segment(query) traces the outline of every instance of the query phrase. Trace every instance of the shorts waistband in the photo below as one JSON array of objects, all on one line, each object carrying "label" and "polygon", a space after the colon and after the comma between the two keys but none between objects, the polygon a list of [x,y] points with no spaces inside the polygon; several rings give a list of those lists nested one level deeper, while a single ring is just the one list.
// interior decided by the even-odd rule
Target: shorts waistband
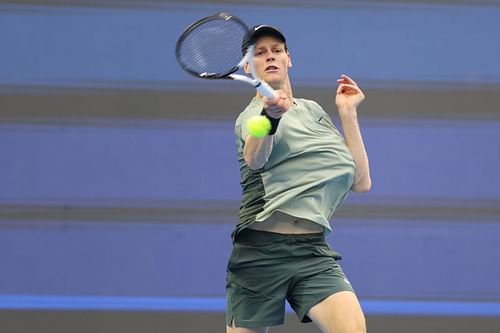
[{"label": "shorts waistband", "polygon": [[251,229],[245,228],[238,233],[236,237],[236,241],[239,242],[266,243],[264,242],[282,242],[291,241],[299,243],[304,242],[304,243],[315,242],[325,242],[325,237],[324,233],[317,233],[295,234],[285,234],[266,231],[255,230]]}]

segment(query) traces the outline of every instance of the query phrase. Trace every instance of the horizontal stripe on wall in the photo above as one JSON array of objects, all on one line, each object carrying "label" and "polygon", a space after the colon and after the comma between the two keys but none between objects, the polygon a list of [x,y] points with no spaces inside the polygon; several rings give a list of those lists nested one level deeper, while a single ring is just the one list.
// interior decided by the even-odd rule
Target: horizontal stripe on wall
[{"label": "horizontal stripe on wall", "polygon": [[[199,312],[163,311],[89,311],[28,310],[0,310],[0,320],[4,328],[10,332],[66,333],[70,332],[79,333],[107,333],[111,332],[132,333],[156,333],[165,331],[189,333],[210,332],[224,332],[225,312]],[[491,333],[496,333],[500,324],[500,316],[439,316],[367,315],[367,326],[371,333],[401,332],[410,333],[468,333],[472,332]],[[272,327],[271,332],[276,333],[318,333],[318,328],[312,324],[301,324],[296,315],[291,313],[286,313],[284,325]]]},{"label": "horizontal stripe on wall", "polygon": [[[160,120],[170,119],[199,120],[234,120],[254,95],[253,89],[243,86],[219,82],[215,85],[204,81],[193,85],[181,85],[163,90],[129,90],[52,88],[36,86],[30,87],[12,87],[4,86],[0,94],[0,123],[33,123],[108,126],[120,126],[129,120],[139,125],[141,119]],[[366,118],[390,117],[395,118],[426,118],[484,120],[500,120],[500,86],[492,87],[473,86],[454,88],[441,86],[430,89],[413,89],[404,84],[384,89],[365,88],[366,82],[358,81],[367,98],[360,108],[361,121]],[[315,100],[331,113],[336,114],[333,98],[334,87],[309,87],[297,86],[294,90],[294,96]]]},{"label": "horizontal stripe on wall", "polygon": [[[226,202],[209,201],[203,202],[174,200],[169,202],[160,202],[133,200],[116,200],[114,207],[109,200],[95,198],[94,206],[88,203],[70,203],[61,197],[60,202],[67,202],[59,205],[41,201],[37,204],[0,204],[0,220],[9,221],[64,221],[68,223],[72,221],[115,221],[126,222],[189,223],[228,223],[233,224],[240,205],[240,201]],[[441,198],[430,200],[419,198],[379,198],[371,200],[367,198],[362,200],[354,200],[346,202],[335,214],[335,218],[366,218],[400,220],[411,219],[451,221],[486,221],[492,223],[500,223],[500,201],[489,200],[448,200]]]},{"label": "horizontal stripe on wall", "polygon": [[414,81],[425,87],[426,82],[442,82],[478,84],[500,84],[500,68],[497,64],[500,47],[495,31],[500,31],[500,8],[493,6],[455,6],[420,4],[315,8],[269,7],[265,10],[258,6],[220,3],[201,5],[192,4],[179,7],[178,4],[161,8],[97,8],[0,5],[0,39],[3,45],[0,66],[0,83],[6,85],[35,85],[87,87],[140,87],[145,81],[159,84],[195,81],[180,69],[175,60],[174,49],[177,37],[194,20],[221,10],[239,15],[251,25],[265,22],[280,26],[287,35],[294,65],[291,72],[292,81],[299,85],[332,86],[340,73],[348,73],[360,80],[375,82]]},{"label": "horizontal stripe on wall", "polygon": [[257,5],[265,7],[273,7],[277,6],[284,7],[336,7],[347,6],[351,7],[358,6],[374,6],[410,4],[444,4],[448,5],[495,6],[500,6],[500,0],[476,0],[472,4],[470,0],[377,0],[373,1],[367,0],[185,0],[181,2],[169,0],[74,0],[70,1],[66,0],[10,0],[9,3],[29,4],[70,6],[109,7],[121,7],[144,8],[172,6],[176,3],[180,6],[191,3],[198,5],[235,4]]},{"label": "horizontal stripe on wall", "polygon": [[[233,224],[223,223],[165,223],[114,221],[0,221],[0,260],[2,267],[0,278],[0,295],[71,295],[139,297],[173,296],[184,297],[223,297],[225,290],[225,278],[227,262],[231,252],[231,234],[237,221],[235,216]],[[407,219],[391,220],[370,218],[358,219],[335,218],[332,222],[333,232],[326,237],[331,246],[344,256],[340,263],[359,296],[364,299],[412,299],[449,301],[500,302],[499,276],[500,266],[491,264],[499,261],[500,224],[483,221],[451,221]]]},{"label": "horizontal stripe on wall", "polygon": [[[162,297],[103,297],[81,296],[52,296],[0,295],[0,309],[33,310],[106,310],[135,311],[164,311],[221,312],[225,311],[226,302],[225,298],[202,298]],[[366,300],[360,299],[361,305],[366,315],[425,315],[448,316],[500,316],[500,303],[490,302],[451,302],[429,301],[395,300]],[[287,304],[286,310],[289,314],[293,309]]]},{"label": "horizontal stripe on wall", "polygon": [[[97,198],[116,202],[120,200],[145,202],[149,200],[158,201],[236,201],[240,199],[239,171],[234,140],[233,121],[170,121],[150,120],[121,122],[121,126],[93,126],[6,124],[0,126],[0,161],[3,169],[0,175],[0,203],[23,204],[65,198],[59,204],[83,202]],[[441,198],[463,200],[498,200],[500,196],[500,178],[493,177],[500,169],[498,154],[500,142],[500,122],[426,119],[371,119],[360,119],[366,146],[370,157],[373,185],[371,193],[358,195],[371,199],[391,197],[437,199]]]}]

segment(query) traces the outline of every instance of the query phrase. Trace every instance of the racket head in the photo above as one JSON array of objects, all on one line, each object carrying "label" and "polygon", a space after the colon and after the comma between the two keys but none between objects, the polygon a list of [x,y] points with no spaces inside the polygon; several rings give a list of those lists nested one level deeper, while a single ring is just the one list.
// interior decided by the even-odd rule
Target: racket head
[{"label": "racket head", "polygon": [[228,13],[221,12],[214,15],[203,18],[190,25],[181,35],[177,41],[176,46],[176,57],[178,62],[183,69],[190,74],[200,78],[211,79],[215,79],[228,78],[230,74],[235,73],[243,63],[241,50],[249,30],[245,23],[238,17]]}]

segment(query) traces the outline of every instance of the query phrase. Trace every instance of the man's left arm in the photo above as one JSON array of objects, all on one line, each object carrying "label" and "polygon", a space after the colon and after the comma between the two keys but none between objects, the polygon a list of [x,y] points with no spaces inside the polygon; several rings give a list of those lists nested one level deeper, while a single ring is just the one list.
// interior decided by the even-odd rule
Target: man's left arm
[{"label": "man's left arm", "polygon": [[358,121],[357,110],[358,105],[364,100],[364,95],[354,80],[345,75],[341,75],[341,78],[337,80],[339,84],[336,95],[336,103],[341,121],[346,143],[353,157],[356,167],[354,182],[352,188],[353,192],[366,192],[370,190],[371,186],[371,182],[368,158]]}]

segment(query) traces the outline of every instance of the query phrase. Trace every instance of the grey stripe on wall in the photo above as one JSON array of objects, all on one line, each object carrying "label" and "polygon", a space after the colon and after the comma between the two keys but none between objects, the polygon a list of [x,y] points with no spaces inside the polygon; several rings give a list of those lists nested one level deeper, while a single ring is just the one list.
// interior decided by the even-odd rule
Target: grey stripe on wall
[{"label": "grey stripe on wall", "polygon": [[[14,87],[5,87],[0,95],[0,122],[23,122],[88,124],[98,119],[167,119],[210,120],[235,119],[251,98],[254,93],[252,89],[222,89],[201,90],[203,86],[193,86],[190,90],[125,90],[49,88],[32,87],[28,90],[14,91]],[[403,89],[393,88],[387,89],[365,88],[366,100],[361,107],[362,117],[396,117],[458,119],[483,119],[500,120],[500,87],[490,86],[484,89],[477,87],[422,89]],[[294,96],[317,100],[328,112],[335,113],[333,98],[335,88],[299,87],[295,87]]]},{"label": "grey stripe on wall", "polygon": [[[127,206],[120,200],[121,205],[113,205],[112,203],[96,205],[68,204],[0,204],[0,221],[82,221],[102,221],[176,223],[235,223],[239,207],[239,202],[208,201],[204,202],[170,202],[158,203],[153,206],[146,203]],[[356,218],[395,220],[417,220],[464,221],[477,222],[482,221],[496,223],[500,223],[500,202],[493,200],[483,200],[474,202],[470,200],[432,200],[432,202],[412,199],[412,204],[407,203],[399,203],[394,199],[386,198],[384,202],[376,203],[346,203],[336,212],[335,219]],[[9,224],[3,224],[4,228]]]},{"label": "grey stripe on wall", "polygon": [[265,6],[278,6],[285,7],[289,6],[304,7],[326,7],[346,5],[352,6],[361,5],[391,4],[393,5],[409,3],[440,4],[451,5],[472,5],[476,6],[480,5],[499,6],[500,0],[477,0],[473,2],[466,0],[381,0],[377,1],[357,0],[353,0],[347,1],[343,0],[187,0],[183,1],[161,0],[74,0],[72,1],[64,0],[3,0],[1,2],[24,4],[55,5],[74,6],[107,7],[122,7],[147,8],[157,6],[187,3],[196,4],[245,4]]}]

